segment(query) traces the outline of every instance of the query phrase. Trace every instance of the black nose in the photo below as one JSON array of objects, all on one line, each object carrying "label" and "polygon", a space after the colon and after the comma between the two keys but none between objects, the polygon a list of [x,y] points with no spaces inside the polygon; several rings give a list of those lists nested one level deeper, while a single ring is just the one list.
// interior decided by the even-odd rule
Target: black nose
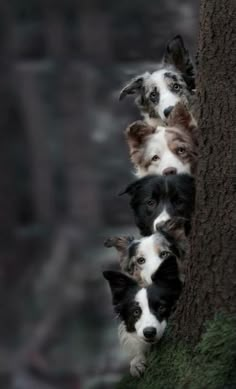
[{"label": "black nose", "polygon": [[146,327],[143,331],[144,337],[148,339],[149,339],[149,340],[154,338],[157,332],[155,327]]},{"label": "black nose", "polygon": [[162,173],[164,175],[173,175],[177,174],[177,169],[173,167],[169,167],[169,168],[164,169]]},{"label": "black nose", "polygon": [[165,109],[164,110],[164,114],[166,118],[168,117],[173,108],[173,106],[170,106]]}]

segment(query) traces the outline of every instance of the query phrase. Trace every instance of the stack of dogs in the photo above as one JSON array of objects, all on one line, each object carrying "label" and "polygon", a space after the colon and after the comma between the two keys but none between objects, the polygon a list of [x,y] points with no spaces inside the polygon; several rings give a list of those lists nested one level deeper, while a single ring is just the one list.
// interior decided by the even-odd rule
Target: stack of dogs
[{"label": "stack of dogs", "polygon": [[188,237],[194,205],[195,189],[193,176],[196,170],[197,156],[197,127],[193,110],[195,98],[194,68],[181,36],[177,36],[167,44],[163,60],[154,73],[145,73],[133,79],[120,93],[121,100],[130,95],[135,95],[135,101],[144,119],[132,123],[124,132],[129,147],[130,157],[135,169],[137,180],[133,182],[121,193],[130,196],[130,204],[134,214],[135,221],[142,237],[137,239],[129,236],[113,237],[105,241],[105,247],[113,247],[118,251],[121,271],[107,270],[102,273],[108,282],[111,290],[114,309],[120,319],[119,332],[120,341],[130,356],[130,374],[140,377],[146,369],[146,356],[152,345],[158,342],[163,335],[170,315],[174,308],[183,286],[185,264],[188,254]]}]

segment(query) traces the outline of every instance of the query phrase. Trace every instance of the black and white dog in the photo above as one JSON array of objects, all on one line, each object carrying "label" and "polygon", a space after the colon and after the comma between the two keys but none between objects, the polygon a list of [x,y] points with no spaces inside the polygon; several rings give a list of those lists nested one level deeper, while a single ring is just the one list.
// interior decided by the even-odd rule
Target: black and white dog
[{"label": "black and white dog", "polygon": [[130,374],[138,377],[142,375],[146,367],[146,354],[150,351],[151,345],[157,343],[163,335],[167,324],[167,320],[181,292],[182,284],[179,278],[179,271],[175,256],[169,256],[160,266],[152,278],[153,283],[146,287],[140,287],[136,280],[123,273],[114,271],[106,271],[102,273],[107,281],[108,280],[112,293],[114,309],[121,321],[119,328],[119,337],[121,344],[127,352],[130,358]]},{"label": "black and white dog", "polygon": [[194,209],[195,189],[194,178],[187,174],[180,174],[176,175],[166,175],[168,176],[150,175],[142,178],[129,185],[121,195],[126,193],[131,196],[130,205],[133,210],[136,224],[140,231],[141,235],[148,236],[155,232],[159,225],[175,217],[180,217],[186,219],[185,229],[187,234],[189,232],[191,215]]},{"label": "black and white dog", "polygon": [[119,255],[119,263],[122,270],[135,278],[139,284],[145,286],[152,283],[152,276],[163,262],[165,260],[171,256],[175,256],[179,265],[180,271],[182,271],[184,260],[188,251],[188,241],[185,233],[184,226],[185,220],[179,218],[175,218],[158,227],[157,228],[157,232],[147,237],[136,239],[130,236],[118,236],[107,239],[104,243],[105,247],[114,247],[117,251]]},{"label": "black and white dog", "polygon": [[129,84],[124,87],[120,94],[120,100],[129,95],[136,95],[135,102],[148,125],[157,126],[160,120],[165,122],[174,106],[180,101],[190,109],[194,102],[195,89],[194,68],[188,50],[185,48],[182,37],[178,35],[171,40],[167,45],[163,59],[157,70],[151,73],[147,72],[132,79]]}]

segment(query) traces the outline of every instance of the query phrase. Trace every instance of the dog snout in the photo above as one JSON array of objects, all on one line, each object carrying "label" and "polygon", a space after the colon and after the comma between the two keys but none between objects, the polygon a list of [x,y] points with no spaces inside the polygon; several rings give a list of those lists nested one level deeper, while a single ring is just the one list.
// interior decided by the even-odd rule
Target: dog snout
[{"label": "dog snout", "polygon": [[164,116],[167,118],[170,114],[172,110],[174,107],[172,106],[170,106],[165,109],[164,110]]},{"label": "dog snout", "polygon": [[148,327],[144,328],[143,332],[144,336],[147,340],[151,340],[154,339],[157,333],[156,328],[154,327]]},{"label": "dog snout", "polygon": [[169,168],[164,169],[162,173],[162,174],[166,176],[169,175],[173,175],[177,174],[177,169],[173,167],[169,167]]}]

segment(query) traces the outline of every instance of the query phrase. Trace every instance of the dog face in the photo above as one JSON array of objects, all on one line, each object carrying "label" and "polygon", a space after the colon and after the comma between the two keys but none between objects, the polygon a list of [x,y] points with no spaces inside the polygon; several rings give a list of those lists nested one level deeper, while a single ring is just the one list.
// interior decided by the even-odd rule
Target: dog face
[{"label": "dog face", "polygon": [[167,45],[162,63],[159,67],[159,69],[152,73],[146,73],[135,78],[121,91],[120,100],[126,96],[132,94],[136,96],[136,103],[144,117],[147,123],[152,124],[154,119],[160,118],[165,122],[174,106],[179,102],[189,105],[191,102],[191,98],[195,90],[194,71],[193,65],[191,61],[190,56],[184,45],[183,40],[180,36],[175,36]]},{"label": "dog face", "polygon": [[135,280],[123,273],[112,271],[105,271],[103,274],[108,281],[111,289],[113,299],[113,303],[115,311],[119,316],[122,322],[124,322],[127,332],[136,334],[141,341],[148,343],[156,343],[162,336],[166,327],[167,320],[176,301],[181,291],[182,285],[179,279],[178,266],[175,258],[172,257],[167,259],[162,263],[157,271],[153,276],[153,283],[145,288],[141,288]]},{"label": "dog face", "polygon": [[157,232],[148,237],[137,239],[129,237],[114,237],[106,240],[105,245],[107,247],[115,247],[120,255],[120,261],[121,269],[131,275],[142,285],[146,285],[151,284],[152,280],[151,278],[162,262],[166,259],[172,256],[182,260],[185,255],[188,248],[188,244],[184,229],[184,223],[183,219],[176,219],[167,222],[162,226],[158,227]]},{"label": "dog face", "polygon": [[197,126],[192,116],[182,104],[177,104],[169,116],[166,127],[160,126],[152,127],[141,121],[135,122],[128,127],[125,132],[131,159],[136,169],[136,176],[142,177],[148,174],[162,174],[166,175],[183,173],[194,174],[196,169],[197,157]]},{"label": "dog face", "polygon": [[160,176],[156,175],[152,176],[148,176],[136,181],[127,187],[121,194],[127,193],[131,196],[130,205],[133,210],[136,224],[143,236],[148,236],[155,232],[161,224],[175,217],[181,217],[186,219],[185,229],[188,233],[190,219],[194,208],[195,188],[193,177],[186,174],[182,174],[178,175],[174,175]]}]

